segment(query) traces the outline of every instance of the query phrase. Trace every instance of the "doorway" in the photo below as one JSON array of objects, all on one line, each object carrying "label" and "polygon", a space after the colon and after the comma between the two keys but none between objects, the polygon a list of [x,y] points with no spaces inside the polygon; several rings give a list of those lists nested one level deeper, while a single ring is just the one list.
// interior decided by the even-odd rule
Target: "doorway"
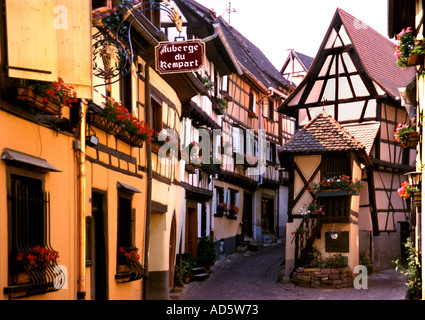
[{"label": "doorway", "polygon": [[176,228],[176,223],[175,212],[172,219],[170,234],[169,247],[169,289],[173,288],[174,284],[174,273],[176,254],[176,239],[177,241],[176,235],[177,237]]},{"label": "doorway", "polygon": [[197,258],[198,233],[197,205],[195,204],[188,204],[186,212],[186,230],[185,249],[185,253],[190,254],[192,257]]},{"label": "doorway", "polygon": [[261,198],[261,217],[262,233],[265,234],[273,234],[274,232],[274,199],[268,198],[263,198],[265,197]]},{"label": "doorway", "polygon": [[91,272],[92,289],[91,298],[93,300],[107,300],[107,276],[106,241],[107,237],[106,224],[105,195],[101,193],[93,192],[92,197],[92,210],[93,224],[92,229],[93,233],[93,237],[91,242],[93,258]]},{"label": "doorway", "polygon": [[252,206],[253,208],[252,201],[252,194],[250,193],[244,192],[243,208],[242,225],[242,234],[244,237],[248,237],[252,238],[253,234],[252,225],[253,218],[252,217]]}]

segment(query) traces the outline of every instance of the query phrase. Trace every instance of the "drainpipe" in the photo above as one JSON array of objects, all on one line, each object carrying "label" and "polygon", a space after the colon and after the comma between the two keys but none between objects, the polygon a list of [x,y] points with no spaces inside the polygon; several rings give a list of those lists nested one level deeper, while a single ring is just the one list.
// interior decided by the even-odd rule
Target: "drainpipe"
[{"label": "drainpipe", "polygon": [[[145,247],[144,258],[144,270],[143,293],[143,300],[147,300],[149,276],[149,251],[150,235],[151,213],[152,191],[152,163],[151,144],[146,142],[146,150],[147,172],[147,195],[146,218]],[[150,96],[151,94],[150,81],[150,67],[154,60],[150,60],[146,62],[145,69],[145,97],[146,119],[148,124],[151,129],[152,127],[151,102]]]},{"label": "drainpipe", "polygon": [[85,300],[86,294],[86,269],[85,265],[86,261],[86,220],[86,177],[85,156],[86,144],[85,139],[86,117],[86,106],[80,101],[81,115],[80,142],[81,144],[79,162],[79,192],[78,196],[79,206],[78,227],[79,241],[78,251],[79,259],[78,261],[79,265],[79,273],[77,297],[78,300]]}]

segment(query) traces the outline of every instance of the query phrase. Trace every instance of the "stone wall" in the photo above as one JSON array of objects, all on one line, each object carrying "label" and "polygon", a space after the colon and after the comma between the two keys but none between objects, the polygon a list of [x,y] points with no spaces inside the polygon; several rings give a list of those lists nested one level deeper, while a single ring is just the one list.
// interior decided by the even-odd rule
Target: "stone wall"
[{"label": "stone wall", "polygon": [[292,277],[291,282],[298,286],[316,288],[344,288],[353,287],[353,273],[350,267],[338,268],[306,268],[298,267]]}]

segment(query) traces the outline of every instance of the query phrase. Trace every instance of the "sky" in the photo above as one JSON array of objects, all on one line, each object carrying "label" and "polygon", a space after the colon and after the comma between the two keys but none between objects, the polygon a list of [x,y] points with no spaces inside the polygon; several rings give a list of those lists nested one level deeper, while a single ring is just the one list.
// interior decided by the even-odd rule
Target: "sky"
[{"label": "sky", "polygon": [[360,24],[364,23],[386,37],[388,37],[388,24],[387,0],[294,0],[290,1],[286,0],[195,0],[207,8],[212,9],[229,23],[228,7],[231,2],[230,24],[261,50],[277,69],[280,70],[288,55],[288,49],[292,49],[312,57],[315,56],[338,7],[344,10],[358,19]]}]

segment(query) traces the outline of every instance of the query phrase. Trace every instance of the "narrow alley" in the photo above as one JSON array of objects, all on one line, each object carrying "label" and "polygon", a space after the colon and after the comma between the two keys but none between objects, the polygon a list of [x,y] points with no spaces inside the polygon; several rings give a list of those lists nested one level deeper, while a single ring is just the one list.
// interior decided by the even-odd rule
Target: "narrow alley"
[{"label": "narrow alley", "polygon": [[285,246],[283,242],[263,248],[256,252],[235,253],[217,261],[209,278],[201,282],[192,282],[184,287],[180,300],[404,300],[406,292],[405,277],[393,269],[385,270],[368,275],[367,289],[348,288],[344,289],[326,289],[298,287],[291,283],[282,283],[277,281],[284,259]]}]

